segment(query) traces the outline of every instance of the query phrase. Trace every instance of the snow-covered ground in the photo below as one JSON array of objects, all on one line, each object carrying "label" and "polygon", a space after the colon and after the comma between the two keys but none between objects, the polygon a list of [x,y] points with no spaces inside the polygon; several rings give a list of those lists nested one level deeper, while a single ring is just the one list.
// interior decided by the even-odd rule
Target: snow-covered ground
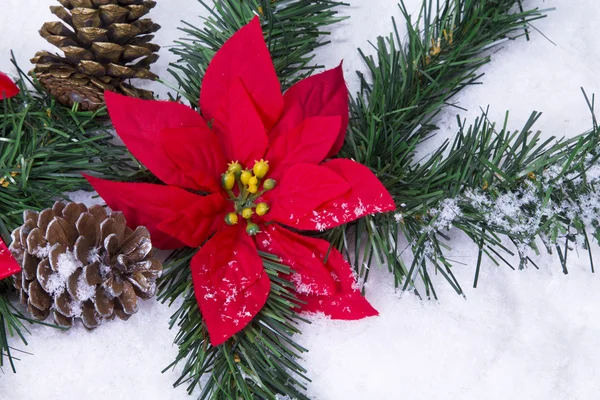
[{"label": "snow-covered ground", "polygon": [[[381,313],[380,317],[356,322],[317,320],[304,327],[300,342],[311,350],[304,359],[313,381],[308,392],[318,400],[473,399],[597,399],[600,388],[600,349],[597,345],[600,329],[600,277],[590,273],[585,253],[581,259],[571,258],[570,275],[564,276],[553,257],[543,257],[537,262],[541,270],[515,271],[485,263],[477,289],[471,289],[475,260],[473,248],[457,237],[451,256],[460,263],[455,271],[466,292],[466,300],[458,296],[439,277],[437,286],[440,302],[422,302],[412,296],[395,293],[390,276],[384,271],[373,271],[368,288],[368,298]],[[107,324],[92,333],[76,328],[64,334],[48,328],[34,327],[27,351],[21,358],[16,376],[6,369],[0,379],[0,398],[25,400],[186,399],[185,390],[170,388],[179,371],[159,373],[177,354],[171,343],[176,332],[168,330],[167,322],[173,310],[151,301],[146,303],[132,320]],[[599,27],[600,3],[592,0],[528,0],[525,6],[556,7],[547,19],[534,23],[554,44],[535,32],[530,43],[524,40],[508,43],[495,55],[493,63],[483,69],[483,85],[468,88],[457,99],[467,111],[459,114],[470,121],[480,114],[480,107],[490,106],[490,118],[500,121],[507,109],[511,111],[510,128],[519,129],[533,110],[545,112],[537,127],[548,135],[569,136],[586,131],[592,122],[579,88],[583,86],[590,93],[600,91],[596,70],[600,62]],[[391,31],[390,15],[395,15],[403,25],[395,0],[351,0],[352,6],[343,12],[353,18],[333,29],[334,43],[319,52],[317,60],[332,68],[342,59],[351,88],[356,88],[353,71],[363,68],[355,47],[368,48],[367,41]],[[53,49],[36,35],[43,21],[51,19],[47,9],[55,0],[0,0],[0,70],[12,73],[8,51],[13,48],[22,67],[29,68],[28,60],[38,49]],[[166,46],[180,35],[176,30],[180,19],[196,22],[191,16],[205,13],[196,0],[161,0],[151,16],[164,27],[157,41]],[[456,132],[456,109],[448,109],[440,118],[441,132],[422,153]],[[173,59],[164,46],[156,72],[167,78],[166,65]],[[422,0],[409,0],[407,6],[414,11]],[[163,98],[165,90],[155,86]]]}]

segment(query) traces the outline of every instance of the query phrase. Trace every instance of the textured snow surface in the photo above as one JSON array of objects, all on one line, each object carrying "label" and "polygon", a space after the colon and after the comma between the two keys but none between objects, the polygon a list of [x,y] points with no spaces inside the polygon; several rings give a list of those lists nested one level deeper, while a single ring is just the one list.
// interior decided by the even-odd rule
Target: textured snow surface
[{"label": "textured snow surface", "polygon": [[[463,238],[455,234],[452,258],[467,298],[458,297],[439,277],[435,277],[440,302],[421,302],[413,296],[396,294],[386,271],[373,270],[368,286],[368,298],[381,313],[379,317],[351,323],[316,319],[297,340],[311,350],[304,359],[312,380],[308,394],[318,400],[471,399],[597,399],[600,388],[600,349],[597,345],[600,329],[600,278],[590,273],[586,254],[571,258],[570,274],[564,277],[555,258],[547,257],[535,260],[542,270],[514,271],[485,262],[483,266],[478,289],[471,289],[477,251]],[[0,398],[25,400],[186,399],[185,390],[170,388],[179,371],[159,372],[175,358],[176,350],[171,344],[176,332],[168,330],[168,319],[174,310],[151,301],[142,303],[139,312],[127,322],[107,323],[90,334],[80,327],[65,333],[36,326],[25,350],[35,355],[22,354],[17,376],[5,368],[0,380]],[[537,126],[547,135],[568,136],[586,131],[592,122],[579,89],[582,85],[589,93],[600,92],[596,66],[600,64],[599,25],[600,3],[590,0],[530,0],[524,6],[558,7],[548,18],[534,24],[556,44],[535,33],[529,43],[524,40],[508,43],[495,54],[492,64],[484,68],[483,85],[469,88],[456,99],[467,111],[459,114],[471,122],[489,104],[491,119],[501,121],[506,110],[511,110],[510,128],[519,129],[533,110],[545,112]],[[344,11],[353,18],[333,28],[333,43],[319,52],[317,60],[332,68],[342,59],[351,90],[357,90],[353,70],[364,68],[354,48],[368,48],[368,41],[391,30],[390,16],[396,16],[400,26],[405,25],[396,7],[396,0],[351,0],[352,6]],[[28,59],[39,49],[53,50],[36,32],[44,21],[51,19],[47,8],[55,0],[0,0],[0,70],[12,73],[8,50],[13,49],[23,68],[29,69]],[[151,15],[163,27],[157,42],[166,46],[179,36],[179,20],[198,21],[194,16],[205,13],[196,0],[161,0]],[[456,109],[449,109],[440,117],[441,133],[421,150],[424,155],[436,144],[456,133]],[[156,71],[167,79],[166,66],[173,58],[164,46]],[[407,1],[408,10],[415,10],[421,0]],[[164,99],[167,90],[154,86]]]}]

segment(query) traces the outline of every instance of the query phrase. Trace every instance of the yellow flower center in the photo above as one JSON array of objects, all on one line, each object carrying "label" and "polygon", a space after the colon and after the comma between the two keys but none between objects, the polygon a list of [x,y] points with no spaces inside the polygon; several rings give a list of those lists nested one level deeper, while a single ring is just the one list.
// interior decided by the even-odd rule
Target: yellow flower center
[{"label": "yellow flower center", "polygon": [[272,179],[267,179],[263,180],[269,171],[268,161],[262,160],[256,161],[251,170],[244,170],[241,165],[236,160],[228,164],[228,169],[222,174],[221,183],[223,188],[225,189],[234,205],[234,212],[228,213],[225,217],[225,222],[229,225],[235,225],[242,219],[246,221],[246,232],[252,236],[257,234],[260,230],[259,226],[252,220],[254,216],[263,216],[269,211],[269,207],[267,203],[263,202],[257,203],[258,198],[267,191],[273,189],[276,185],[276,181]]}]

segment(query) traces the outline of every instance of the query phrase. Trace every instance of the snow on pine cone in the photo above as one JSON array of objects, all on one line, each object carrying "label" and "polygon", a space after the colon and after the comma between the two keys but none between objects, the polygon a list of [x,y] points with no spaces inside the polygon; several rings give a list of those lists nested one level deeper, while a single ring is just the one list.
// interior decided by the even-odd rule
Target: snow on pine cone
[{"label": "snow on pine cone", "polygon": [[138,310],[138,298],[147,299],[156,293],[156,279],[161,275],[162,264],[151,255],[153,249],[148,230],[144,227],[138,227],[134,230],[127,227],[124,215],[117,211],[109,215],[101,205],[88,208],[84,204],[56,202],[53,207],[40,212],[24,211],[24,224],[13,231],[10,249],[23,268],[22,272],[16,275],[15,285],[20,293],[20,301],[28,306],[28,310],[36,319],[45,320],[51,313],[57,325],[71,327],[75,318],[80,318],[86,328],[91,329],[117,316],[125,321]]}]

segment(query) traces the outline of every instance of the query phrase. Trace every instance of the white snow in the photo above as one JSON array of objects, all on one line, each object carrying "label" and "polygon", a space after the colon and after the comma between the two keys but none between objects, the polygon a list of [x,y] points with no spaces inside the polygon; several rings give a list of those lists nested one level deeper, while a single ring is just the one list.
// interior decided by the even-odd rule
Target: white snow
[{"label": "white snow", "polygon": [[[600,388],[600,350],[597,345],[600,327],[600,278],[590,273],[587,253],[570,254],[570,275],[563,275],[555,257],[534,258],[541,269],[512,270],[484,262],[477,289],[471,289],[477,250],[466,238],[454,233],[451,257],[455,264],[455,272],[466,293],[466,299],[456,295],[440,275],[433,276],[440,301],[421,301],[409,294],[400,295],[394,291],[390,274],[373,265],[367,285],[368,298],[382,315],[362,321],[331,321],[316,317],[297,339],[310,350],[304,362],[312,379],[308,394],[318,400],[474,399],[597,399]],[[80,327],[64,333],[48,328],[34,326],[26,350],[34,355],[23,354],[15,376],[6,368],[0,382],[1,398],[22,400],[99,399],[187,399],[184,388],[173,389],[171,385],[179,371],[160,372],[177,355],[172,343],[176,331],[168,331],[168,320],[174,310],[149,300],[141,304],[139,312],[128,321],[105,324],[90,334]],[[469,111],[459,114],[471,122],[490,104],[490,119],[501,121],[506,110],[511,110],[509,128],[519,129],[533,110],[545,112],[537,125],[548,136],[572,136],[591,128],[591,118],[579,88],[583,86],[589,94],[600,91],[596,68],[600,63],[600,48],[598,44],[600,3],[590,0],[528,0],[524,6],[558,7],[548,18],[534,24],[557,45],[533,31],[530,43],[522,39],[505,43],[491,64],[482,69],[484,85],[471,87],[454,100]],[[364,69],[355,48],[369,50],[367,41],[391,31],[390,16],[395,15],[402,33],[404,23],[394,0],[352,0],[352,6],[344,11],[353,18],[332,29],[334,43],[319,51],[317,60],[333,68],[342,60],[353,93],[356,89],[355,69]],[[12,73],[8,51],[13,48],[23,68],[29,69],[28,59],[39,49],[53,50],[36,32],[44,21],[51,19],[46,7],[55,4],[55,0],[3,0],[0,15],[0,70]],[[205,13],[196,0],[161,0],[151,16],[164,27],[158,36],[159,45],[168,45],[181,34],[176,30],[180,19],[197,22],[193,16]],[[423,156],[456,132],[456,109],[447,109],[440,118],[441,132],[420,150]],[[156,72],[166,79],[167,63],[175,58],[163,47]],[[407,1],[409,11],[417,10],[420,0]],[[155,84],[151,86],[164,98],[167,90]],[[590,215],[598,215],[598,210],[588,209]],[[598,204],[593,197],[586,204]],[[13,346],[24,348],[16,339]],[[600,260],[597,247],[593,255]]]},{"label": "white snow", "polygon": [[56,295],[60,295],[65,290],[68,278],[74,273],[77,268],[83,267],[83,265],[72,252],[67,252],[58,256],[58,268],[57,273],[53,273],[49,278],[47,287],[49,294]]}]

